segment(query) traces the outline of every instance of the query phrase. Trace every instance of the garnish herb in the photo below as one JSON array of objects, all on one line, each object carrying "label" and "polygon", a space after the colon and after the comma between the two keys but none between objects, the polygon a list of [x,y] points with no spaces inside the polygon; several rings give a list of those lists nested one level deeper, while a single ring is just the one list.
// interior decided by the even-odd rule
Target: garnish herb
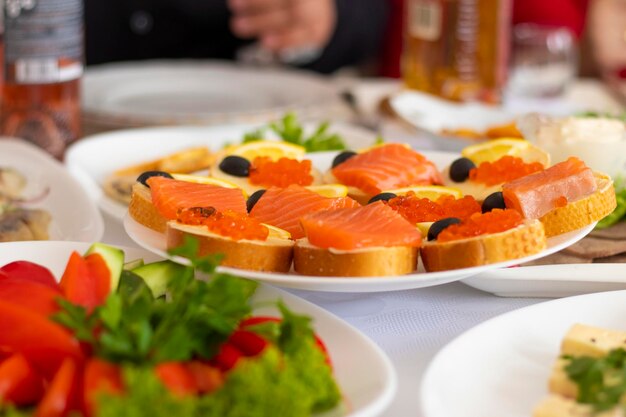
[{"label": "garnish herb", "polygon": [[576,383],[578,387],[577,402],[591,405],[595,411],[605,411],[619,405],[626,406],[626,350],[621,348],[610,351],[605,357],[597,358],[586,356],[577,357],[563,356],[568,361],[565,370],[569,379]]},{"label": "garnish herb", "polygon": [[[283,141],[304,147],[307,152],[313,152],[337,150],[345,150],[346,146],[342,138],[338,134],[334,134],[327,132],[330,126],[329,122],[322,122],[311,135],[307,137],[302,126],[293,112],[285,114],[279,121],[274,122],[269,125],[269,129],[276,133]],[[244,135],[243,143],[256,141],[264,139],[266,128],[259,128]]]}]

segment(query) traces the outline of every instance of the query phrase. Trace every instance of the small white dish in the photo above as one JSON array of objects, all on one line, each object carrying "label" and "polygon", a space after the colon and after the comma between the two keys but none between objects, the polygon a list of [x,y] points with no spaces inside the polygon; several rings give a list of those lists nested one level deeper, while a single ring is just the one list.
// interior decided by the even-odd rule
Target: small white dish
[{"label": "small white dish", "polygon": [[[69,170],[83,185],[102,210],[113,218],[121,222],[126,212],[126,206],[106,196],[101,187],[105,178],[116,170],[135,164],[162,157],[170,153],[193,146],[206,146],[215,151],[230,143],[240,143],[245,134],[264,125],[237,124],[239,125],[207,126],[183,126],[122,130],[100,134],[82,139],[69,147],[65,157],[65,163]],[[370,132],[349,124],[333,123],[328,131],[340,134],[345,140],[348,146],[355,149],[370,146],[376,137]],[[313,129],[317,125],[305,124],[306,128]],[[268,138],[276,138],[272,134],[268,131]],[[316,154],[311,154],[312,158],[316,158]]]},{"label": "small white dish", "polygon": [[475,417],[529,417],[534,408],[547,394],[548,380],[553,364],[559,353],[560,341],[573,324],[578,323],[618,330],[626,330],[626,291],[614,291],[580,296],[550,301],[513,311],[482,323],[455,339],[440,351],[430,364],[422,380],[421,398],[423,417],[448,417],[452,416]]},{"label": "small white dish", "polygon": [[528,266],[487,271],[463,280],[463,283],[480,290],[492,293],[499,296],[508,297],[564,297],[591,293],[626,289],[626,264],[614,263],[597,263],[595,264],[567,264]]},{"label": "small white dish", "polygon": [[[397,388],[397,377],[389,359],[381,349],[364,335],[353,327],[317,306],[291,294],[267,285],[260,285],[254,297],[255,304],[265,306],[254,310],[257,315],[278,315],[277,309],[269,304],[280,299],[293,311],[312,317],[315,330],[326,344],[333,364],[335,376],[344,396],[343,404],[335,409],[323,414],[324,417],[373,417],[379,415],[389,406],[395,395]],[[61,276],[72,251],[85,252],[89,247],[89,243],[71,242],[15,242],[3,245],[0,251],[0,266],[16,260],[28,260],[48,267],[57,278]],[[147,261],[153,261],[161,259],[146,250],[134,248],[121,248],[125,250],[127,260],[142,258]]]},{"label": "small white dish", "polygon": [[27,185],[23,193],[25,197],[43,196],[25,207],[30,208],[40,208],[49,212],[52,219],[49,228],[49,240],[94,241],[99,240],[104,232],[104,225],[102,217],[97,207],[77,181],[67,171],[63,165],[39,148],[25,141],[14,138],[0,137],[0,167],[9,167],[16,170],[26,177]]}]

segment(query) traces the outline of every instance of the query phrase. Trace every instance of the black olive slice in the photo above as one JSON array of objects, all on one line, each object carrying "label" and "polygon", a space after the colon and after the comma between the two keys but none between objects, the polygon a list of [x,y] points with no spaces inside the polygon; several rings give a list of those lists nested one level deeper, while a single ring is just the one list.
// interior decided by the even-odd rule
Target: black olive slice
[{"label": "black olive slice", "polygon": [[470,159],[466,158],[460,158],[451,163],[449,174],[451,179],[455,182],[462,182],[466,181],[469,176],[470,170],[476,167],[474,163]]},{"label": "black olive slice", "polygon": [[494,209],[504,209],[506,208],[502,192],[494,192],[485,199],[482,204],[482,213],[487,213]]},{"label": "black olive slice", "polygon": [[147,171],[145,172],[144,172],[138,176],[137,181],[149,188],[149,186],[147,182],[148,179],[152,177],[159,176],[171,179],[173,179],[172,175],[166,172],[162,171]]},{"label": "black olive slice", "polygon": [[449,218],[442,219],[433,223],[430,227],[427,236],[428,241],[436,240],[439,234],[446,228],[451,225],[461,223],[461,220],[459,218],[451,217]]},{"label": "black olive slice", "polygon": [[230,175],[238,177],[248,177],[250,169],[251,163],[246,159],[242,157],[238,156],[231,155],[224,158],[219,165],[219,169],[224,172]]},{"label": "black olive slice", "polygon": [[333,168],[349,159],[354,156],[358,154],[357,153],[353,151],[345,151],[340,153],[333,159],[332,166]]},{"label": "black olive slice", "polygon": [[258,190],[249,196],[247,200],[246,205],[248,213],[250,213],[258,201],[263,195],[266,191],[265,189],[260,189],[262,190]]},{"label": "black olive slice", "polygon": [[387,201],[393,198],[397,197],[397,195],[393,193],[387,192],[383,192],[372,197],[368,202],[368,204],[375,203],[373,202],[380,201]]}]

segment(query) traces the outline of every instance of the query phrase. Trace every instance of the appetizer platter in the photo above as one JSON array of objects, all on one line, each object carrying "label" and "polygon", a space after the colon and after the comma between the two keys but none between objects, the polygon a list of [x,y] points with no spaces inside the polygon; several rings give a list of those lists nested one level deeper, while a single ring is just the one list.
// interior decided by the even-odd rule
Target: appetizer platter
[{"label": "appetizer platter", "polygon": [[469,417],[501,416],[504,408],[508,417],[542,417],[565,416],[570,417],[619,416],[624,393],[623,373],[624,341],[626,327],[622,319],[626,313],[624,302],[626,291],[615,291],[573,297],[541,303],[502,315],[479,325],[460,336],[440,351],[431,363],[424,376],[421,393],[424,417],[463,415]]},{"label": "appetizer platter", "polygon": [[0,138],[0,242],[23,240],[49,240],[91,241],[101,239],[104,229],[102,218],[96,206],[76,180],[66,171],[62,165],[36,146],[14,138]]},{"label": "appetizer platter", "polygon": [[[144,250],[74,242],[17,242],[6,244],[0,254],[0,287],[3,330],[21,324],[21,332],[4,331],[0,337],[2,345],[10,348],[12,354],[2,356],[0,366],[5,410],[19,414],[24,406],[39,413],[52,412],[102,416],[126,414],[134,410],[139,413],[228,416],[252,408],[259,417],[275,415],[369,417],[377,416],[389,405],[396,391],[396,377],[389,361],[379,348],[356,330],[318,307],[282,291],[233,276],[213,273],[217,261],[213,258],[194,258],[195,271],[212,276],[211,281],[194,280],[194,269],[161,260]],[[172,331],[171,325],[176,327],[176,343],[170,343]],[[141,326],[150,328],[140,334],[133,331]]]}]

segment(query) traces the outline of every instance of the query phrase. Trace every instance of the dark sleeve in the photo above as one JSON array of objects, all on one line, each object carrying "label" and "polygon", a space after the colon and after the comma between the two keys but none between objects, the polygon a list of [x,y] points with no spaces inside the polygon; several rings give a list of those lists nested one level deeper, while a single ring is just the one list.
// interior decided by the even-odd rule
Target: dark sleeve
[{"label": "dark sleeve", "polygon": [[335,30],[328,44],[320,57],[313,62],[304,66],[305,68],[324,73],[330,73],[344,66],[360,64],[376,57],[379,53],[387,23],[389,9],[388,0],[335,0],[337,8],[337,21]]}]

